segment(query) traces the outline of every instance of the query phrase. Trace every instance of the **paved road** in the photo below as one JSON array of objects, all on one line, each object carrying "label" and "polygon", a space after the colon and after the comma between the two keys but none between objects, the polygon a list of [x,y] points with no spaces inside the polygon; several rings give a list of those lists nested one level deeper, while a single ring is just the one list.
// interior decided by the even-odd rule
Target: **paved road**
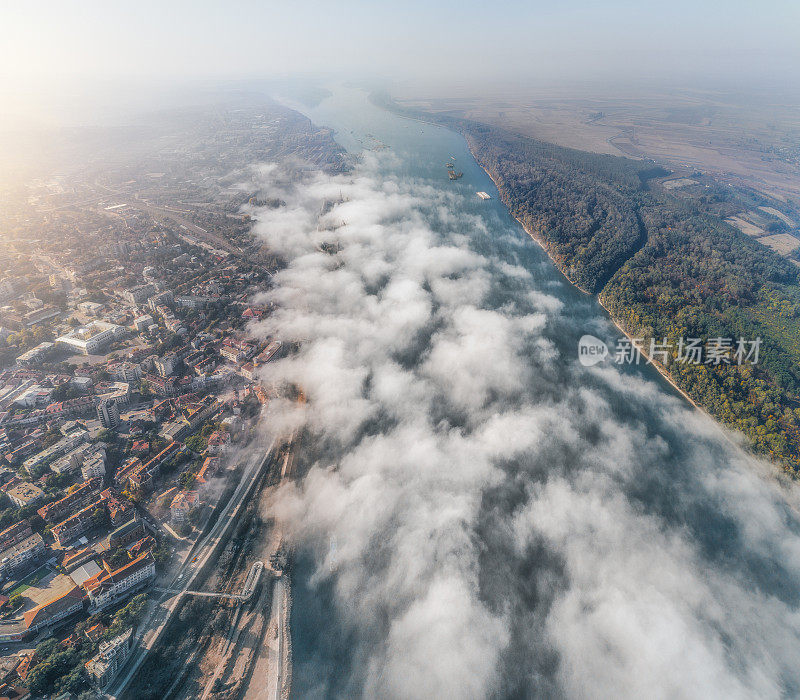
[{"label": "paved road", "polygon": [[171,619],[183,592],[190,589],[198,575],[227,533],[230,526],[238,517],[244,498],[256,481],[264,465],[270,460],[275,444],[274,440],[265,453],[257,453],[249,460],[244,474],[231,497],[224,507],[217,521],[207,536],[196,545],[187,557],[186,563],[177,571],[169,587],[174,588],[176,582],[188,573],[188,578],[182,587],[178,589],[182,592],[170,598],[163,598],[158,602],[166,604],[166,610],[160,605],[156,606],[150,617],[143,623],[142,628],[145,632],[138,642],[135,650],[107,691],[112,698],[120,697],[125,690],[147,657],[149,651],[153,648]]}]

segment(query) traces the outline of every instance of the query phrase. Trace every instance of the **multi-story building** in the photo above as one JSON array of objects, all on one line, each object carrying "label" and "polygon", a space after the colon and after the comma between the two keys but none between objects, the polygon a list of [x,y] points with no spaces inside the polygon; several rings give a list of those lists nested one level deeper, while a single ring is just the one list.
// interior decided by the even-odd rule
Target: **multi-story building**
[{"label": "multi-story building", "polygon": [[147,471],[143,464],[129,472],[127,478],[127,482],[131,490],[135,492],[148,492],[152,489],[156,473]]},{"label": "multi-story building", "polygon": [[140,365],[129,362],[119,362],[108,365],[107,370],[110,375],[115,381],[131,383],[136,383],[142,378],[142,371]]},{"label": "multi-story building", "polygon": [[207,443],[207,450],[210,455],[217,455],[222,454],[228,451],[230,443],[230,435],[227,431],[217,430],[209,435]]},{"label": "multi-story building", "polygon": [[196,475],[195,483],[199,489],[203,489],[207,488],[209,480],[215,475],[219,467],[219,461],[220,463],[219,457],[207,456],[204,461],[201,467],[198,471]]},{"label": "multi-story building", "polygon": [[24,408],[28,408],[47,405],[49,402],[53,392],[53,389],[44,388],[35,384],[26,389],[18,396],[14,399],[14,403]]},{"label": "multi-story building", "polygon": [[110,399],[115,400],[118,406],[122,406],[127,405],[130,401],[131,387],[130,383],[122,381],[117,381],[106,384],[98,385],[96,396],[97,400]]},{"label": "multi-story building", "polygon": [[55,598],[25,612],[23,616],[26,629],[31,634],[45,627],[51,627],[73,614],[83,609],[86,595],[79,585],[74,587]]},{"label": "multi-story building", "polygon": [[200,309],[218,301],[219,299],[211,296],[197,295],[191,296],[179,296],[175,298],[175,306],[193,309]]},{"label": "multi-story building", "polygon": [[86,326],[77,328],[66,334],[56,339],[56,343],[64,346],[73,351],[87,355],[97,353],[116,340],[123,338],[127,330],[122,326],[102,321],[94,321]]},{"label": "multi-story building", "polygon": [[138,456],[128,457],[115,471],[114,476],[114,482],[117,487],[124,490],[128,485],[129,476],[139,467],[143,464],[141,460]]},{"label": "multi-story building", "polygon": [[222,404],[210,395],[197,402],[191,404],[186,407],[183,412],[184,419],[188,421],[191,431],[197,430],[203,423],[216,417],[222,409]]},{"label": "multi-story building", "polygon": [[21,569],[32,562],[38,559],[45,551],[44,541],[39,533],[34,533],[29,536],[5,549],[0,552],[0,574],[5,575]]},{"label": "multi-story building", "polygon": [[54,402],[48,405],[44,411],[46,419],[57,417],[61,418],[85,413],[94,407],[94,398],[91,396],[83,396],[61,402]]},{"label": "multi-story building", "polygon": [[77,304],[78,310],[88,315],[93,316],[99,316],[101,312],[105,309],[105,305],[101,303],[87,301],[85,302],[81,302]]},{"label": "multi-story building", "polygon": [[92,528],[97,526],[102,523],[106,516],[106,512],[102,501],[95,501],[84,507],[60,523],[52,527],[51,532],[57,545],[62,548]]},{"label": "multi-story building", "polygon": [[54,344],[49,342],[43,342],[17,357],[16,362],[20,365],[30,365],[43,362],[51,353],[54,347]]},{"label": "multi-story building", "polygon": [[37,513],[44,521],[50,524],[61,522],[76,510],[95,500],[102,486],[102,479],[94,478],[86,481],[76,487],[73,491],[62,498],[38,509]]},{"label": "multi-story building", "polygon": [[193,403],[184,409],[179,419],[163,423],[159,435],[166,439],[175,441],[183,439],[195,431],[206,421],[211,419],[217,415],[222,406],[211,396],[207,396],[202,401]]},{"label": "multi-story building", "polygon": [[162,465],[169,460],[185,451],[185,447],[177,441],[173,441],[159,453],[143,464],[139,458],[135,458],[125,463],[115,476],[116,483],[121,487],[127,484],[132,490],[149,490],[155,477],[159,472]]},{"label": "multi-story building", "polygon": [[180,393],[180,389],[177,384],[175,377],[162,377],[156,374],[147,374],[145,378],[149,386],[156,395],[168,397],[176,396]]},{"label": "multi-story building", "polygon": [[45,495],[43,490],[34,484],[27,482],[22,482],[13,486],[6,491],[6,494],[9,498],[16,506],[21,507],[34,503],[42,499]]},{"label": "multi-story building", "polygon": [[104,689],[114,677],[128,657],[132,645],[133,633],[133,627],[122,634],[100,644],[98,654],[85,663],[86,671],[100,689]]},{"label": "multi-story building", "polygon": [[219,352],[222,357],[231,362],[236,363],[245,358],[245,353],[238,345],[232,342],[226,341],[221,347]]},{"label": "multi-story building", "polygon": [[[105,468],[106,453],[102,445],[96,445],[87,443],[78,447],[59,458],[50,464],[50,468],[53,472],[58,473],[72,472],[83,468],[84,464],[88,461],[94,462],[98,460],[102,463],[103,467],[102,475],[105,473]],[[83,477],[87,479],[91,477]]]},{"label": "multi-story building", "polygon": [[170,505],[170,516],[172,521],[178,524],[186,522],[191,511],[195,509],[199,503],[197,491],[182,491],[175,495]]},{"label": "multi-story building", "polygon": [[158,312],[158,307],[161,306],[168,307],[172,305],[174,301],[174,296],[171,290],[166,290],[156,295],[151,297],[148,302],[148,306],[153,313]]},{"label": "multi-story building", "polygon": [[115,399],[102,399],[97,406],[97,413],[99,421],[104,428],[115,430],[119,427],[120,421],[120,413]]},{"label": "multi-story building", "polygon": [[102,479],[106,473],[106,461],[103,455],[98,452],[84,460],[81,466],[81,473],[84,479],[91,479],[98,478]]},{"label": "multi-story building", "polygon": [[135,591],[147,585],[155,576],[155,565],[152,555],[148,552],[139,556],[118,569],[112,570],[108,563],[104,562],[104,570],[84,582],[83,586],[88,596],[91,611],[96,612],[105,608],[130,595]]},{"label": "multi-story building", "polygon": [[61,312],[58,308],[51,306],[45,306],[42,308],[36,309],[23,315],[23,325],[26,327],[31,327],[44,322],[50,320],[59,316]]},{"label": "multi-story building", "polygon": [[88,436],[88,431],[81,427],[76,427],[56,443],[39,453],[25,460],[22,467],[29,473],[44,464],[62,456],[87,440]]},{"label": "multi-story building", "polygon": [[101,492],[101,496],[103,504],[111,524],[116,527],[128,521],[132,516],[134,510],[132,505],[127,501],[120,499],[110,488]]},{"label": "multi-story building", "polygon": [[157,291],[155,285],[149,283],[147,284],[139,285],[122,292],[122,297],[131,304],[138,304],[145,301],[154,295]]},{"label": "multi-story building", "polygon": [[6,459],[13,465],[20,464],[23,460],[29,456],[40,446],[41,442],[39,439],[31,439],[24,442],[5,454]]},{"label": "multi-story building", "polygon": [[282,347],[282,341],[274,340],[269,343],[265,349],[254,358],[254,362],[256,366],[269,362],[278,352]]},{"label": "multi-story building", "polygon": [[160,358],[157,358],[154,362],[155,369],[161,377],[167,377],[173,374],[179,362],[179,359],[176,354],[172,353]]},{"label": "multi-story building", "polygon": [[0,549],[6,549],[34,534],[29,521],[26,519],[12,525],[0,532]]},{"label": "multi-story building", "polygon": [[137,317],[133,319],[133,326],[135,330],[139,332],[143,332],[147,330],[154,322],[153,317],[149,314],[144,314]]},{"label": "multi-story building", "polygon": [[50,469],[57,474],[61,474],[65,472],[74,472],[81,468],[86,460],[98,457],[105,463],[106,457],[106,452],[102,442],[98,446],[90,443],[85,443],[80,445],[55,461],[50,463]]},{"label": "multi-story building", "polygon": [[109,548],[114,548],[124,546],[137,541],[145,537],[148,534],[145,528],[144,521],[135,516],[121,525],[111,532],[108,537],[108,544]]}]

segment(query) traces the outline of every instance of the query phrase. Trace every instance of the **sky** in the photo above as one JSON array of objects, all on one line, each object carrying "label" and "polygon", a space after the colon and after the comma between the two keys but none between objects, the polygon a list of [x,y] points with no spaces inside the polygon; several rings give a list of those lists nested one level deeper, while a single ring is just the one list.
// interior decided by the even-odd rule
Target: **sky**
[{"label": "sky", "polygon": [[135,79],[151,80],[224,78],[307,73],[361,74],[394,79],[491,80],[503,75],[530,77],[665,73],[789,76],[800,55],[800,4],[786,0],[760,2],[703,0],[663,2],[625,0],[560,2],[478,2],[474,0],[371,2],[364,0],[282,2],[243,0],[220,2],[176,0],[165,2],[108,3],[95,0],[32,0],[0,5],[0,80],[6,89],[20,90],[42,85],[55,86],[84,81]]}]

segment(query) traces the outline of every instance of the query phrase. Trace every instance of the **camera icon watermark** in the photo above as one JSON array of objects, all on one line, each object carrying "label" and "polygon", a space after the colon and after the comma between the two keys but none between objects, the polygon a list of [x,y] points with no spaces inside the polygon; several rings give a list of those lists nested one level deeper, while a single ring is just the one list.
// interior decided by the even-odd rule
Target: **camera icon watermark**
[{"label": "camera icon watermark", "polygon": [[600,363],[607,359],[617,364],[639,364],[644,357],[647,365],[657,361],[664,366],[676,362],[686,364],[715,366],[724,365],[758,364],[762,341],[760,337],[752,340],[717,337],[704,340],[700,338],[679,338],[673,342],[664,337],[660,342],[653,338],[646,344],[644,338],[618,338],[613,355],[604,341],[592,335],[582,335],[578,343],[578,359],[583,366],[591,367]]}]

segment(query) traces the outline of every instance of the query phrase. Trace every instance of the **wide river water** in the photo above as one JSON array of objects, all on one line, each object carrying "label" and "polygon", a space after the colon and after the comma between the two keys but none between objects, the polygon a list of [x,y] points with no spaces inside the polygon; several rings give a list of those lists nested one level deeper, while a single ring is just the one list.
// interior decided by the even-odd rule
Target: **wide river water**
[{"label": "wide river water", "polygon": [[[800,694],[800,527],[789,486],[779,486],[774,467],[745,454],[733,436],[689,406],[651,366],[607,363],[588,369],[578,363],[578,339],[589,332],[614,348],[621,335],[597,302],[571,286],[501,204],[495,186],[473,158],[459,133],[400,117],[372,105],[363,91],[342,87],[314,108],[292,106],[335,132],[338,143],[363,160],[343,182],[341,268],[320,267],[320,285],[353,271],[347,285],[332,286],[319,303],[333,303],[342,329],[319,330],[319,348],[342,347],[348,372],[374,361],[359,379],[358,399],[375,408],[347,440],[335,441],[352,427],[343,418],[357,402],[332,370],[342,404],[326,406],[322,388],[314,395],[314,377],[308,377],[309,405],[320,405],[305,466],[319,472],[286,509],[298,538],[291,623],[294,697],[788,697]],[[446,259],[438,246],[469,252],[470,260],[436,274],[425,272],[406,305],[433,309],[423,323],[407,321],[416,340],[395,355],[378,347],[377,334],[384,322],[394,334],[396,316],[377,314],[364,329],[366,302],[353,291],[353,278],[370,303],[384,303],[390,287],[416,284],[408,251],[387,250],[387,235],[417,246],[416,230],[424,225],[426,245],[413,265]],[[284,279],[285,289],[301,289],[300,276]],[[464,177],[449,181],[447,161]],[[352,293],[355,321],[342,300]],[[374,213],[382,201],[392,201],[386,213]],[[397,371],[386,381],[387,357]],[[305,299],[297,313],[316,305]],[[298,254],[296,268],[311,259]]]}]

